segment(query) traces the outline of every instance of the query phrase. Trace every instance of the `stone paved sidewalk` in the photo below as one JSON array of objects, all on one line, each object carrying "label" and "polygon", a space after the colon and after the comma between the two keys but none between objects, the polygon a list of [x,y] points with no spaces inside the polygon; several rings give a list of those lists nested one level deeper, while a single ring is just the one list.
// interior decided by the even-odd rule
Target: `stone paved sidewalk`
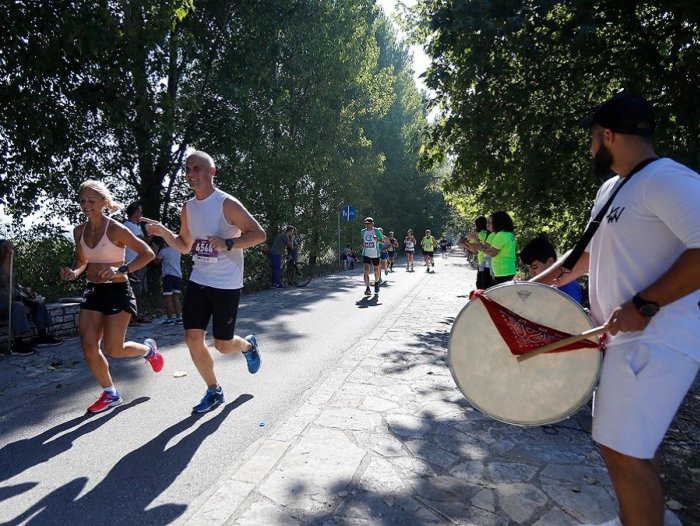
[{"label": "stone paved sidewalk", "polygon": [[[455,255],[446,260],[438,260],[436,270],[406,297],[400,307],[387,316],[364,342],[352,348],[334,370],[312,391],[296,412],[223,472],[217,485],[194,502],[177,524],[198,525],[306,525],[431,524],[563,526],[585,522],[601,523],[617,514],[612,489],[601,458],[589,436],[590,412],[587,407],[564,422],[549,427],[521,428],[497,422],[472,409],[454,384],[447,365],[447,343],[452,322],[466,302],[465,296],[475,279],[474,271],[467,269],[465,259]],[[680,524],[674,516],[668,524]]]}]

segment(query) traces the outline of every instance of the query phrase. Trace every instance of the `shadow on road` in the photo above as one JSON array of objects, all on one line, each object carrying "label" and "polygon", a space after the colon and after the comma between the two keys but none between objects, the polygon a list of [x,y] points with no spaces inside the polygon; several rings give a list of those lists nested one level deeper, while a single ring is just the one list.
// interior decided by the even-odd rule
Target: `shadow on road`
[{"label": "shadow on road", "polygon": [[[0,392],[3,396],[3,402],[0,406],[0,418],[4,434],[33,425],[40,425],[56,409],[53,401],[46,402],[47,397],[67,396],[66,392],[84,389],[86,385],[95,384],[88,368],[84,365],[78,339],[74,338],[55,351],[45,351],[26,358],[12,357],[13,361],[6,360],[8,364],[19,364],[19,367],[0,366]],[[300,330],[294,318],[301,313],[313,311],[316,303],[334,296],[342,296],[359,288],[357,283],[361,276],[347,272],[327,276],[313,281],[304,289],[267,290],[242,296],[237,325],[237,334],[257,333],[266,332],[265,340],[283,343],[285,350],[292,343],[305,337],[305,332]],[[160,344],[162,339],[166,342],[161,348],[167,353],[175,345],[185,345],[182,326],[163,326],[159,322],[129,327],[128,340],[141,341],[147,337],[156,339]],[[120,384],[137,379],[145,374],[145,368],[134,366],[137,359],[116,359],[108,358],[111,372],[116,375]],[[41,373],[45,383],[40,386],[24,390],[32,396],[10,396],[2,391],[9,385],[14,385],[17,375],[23,378],[32,373]],[[75,367],[71,366],[72,374],[53,381],[47,380],[53,373],[46,373],[50,355],[52,359],[75,360]],[[211,325],[206,340],[211,343]],[[42,397],[40,403],[33,397],[38,394]],[[274,331],[269,331],[268,326],[274,326]],[[4,470],[0,464],[0,477]],[[61,391],[55,390],[60,383]]]},{"label": "shadow on road", "polygon": [[399,348],[392,348],[382,353],[381,357],[393,364],[390,366],[384,366],[384,373],[389,374],[401,373],[417,367],[428,365],[438,365],[442,367],[447,367],[447,355],[446,351],[451,328],[454,318],[450,317],[439,323],[447,326],[444,330],[440,329],[432,331],[427,331],[417,335],[416,340],[405,344]]},{"label": "shadow on road", "polygon": [[383,304],[379,302],[379,297],[376,293],[374,296],[368,297],[364,297],[357,301],[356,304],[359,308],[364,308],[375,307]]},{"label": "shadow on road", "polygon": [[[88,482],[87,477],[79,477],[65,484],[34,504],[23,513],[2,525],[7,526],[23,524],[36,525],[99,524],[146,524],[153,526],[169,524],[182,514],[187,506],[183,504],[163,504],[150,509],[146,509],[185,469],[204,440],[215,432],[233,410],[254,397],[249,394],[243,394],[216,413],[177,442],[166,449],[171,440],[195,425],[203,416],[191,416],[161,432],[157,437],[123,457],[97,486],[78,498]],[[18,494],[19,486],[2,488],[3,492]],[[22,484],[22,489],[26,491],[31,488],[31,484]]]},{"label": "shadow on road", "polygon": [[[75,440],[84,435],[94,431],[125,410],[151,400],[147,397],[142,397],[120,406],[106,413],[95,415],[87,413],[49,429],[33,438],[19,440],[4,446],[0,451],[0,481],[7,480],[35,466],[48,461],[71,448]],[[4,500],[0,493],[0,501]],[[62,435],[53,440],[57,435]]]}]

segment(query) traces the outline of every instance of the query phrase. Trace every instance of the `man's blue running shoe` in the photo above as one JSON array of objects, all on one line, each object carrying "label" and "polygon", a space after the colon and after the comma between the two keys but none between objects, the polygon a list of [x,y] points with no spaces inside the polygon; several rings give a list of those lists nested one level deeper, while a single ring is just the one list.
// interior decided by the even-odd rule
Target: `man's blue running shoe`
[{"label": "man's blue running shoe", "polygon": [[257,341],[255,335],[249,335],[244,338],[253,346],[247,351],[243,352],[247,362],[247,366],[250,373],[252,374],[256,373],[259,369],[261,364],[261,360],[258,347]]},{"label": "man's blue running shoe", "polygon": [[200,403],[193,407],[192,412],[195,413],[204,413],[210,411],[219,405],[224,403],[224,396],[222,388],[220,386],[217,388],[208,388],[204,396],[201,400]]}]

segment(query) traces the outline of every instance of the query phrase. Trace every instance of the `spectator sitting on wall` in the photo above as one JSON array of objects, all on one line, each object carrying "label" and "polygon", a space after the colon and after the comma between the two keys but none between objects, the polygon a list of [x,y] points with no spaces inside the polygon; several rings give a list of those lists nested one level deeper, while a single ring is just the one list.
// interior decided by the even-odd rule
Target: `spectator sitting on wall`
[{"label": "spectator sitting on wall", "polygon": [[[47,329],[50,321],[50,317],[43,298],[31,290],[13,281],[12,290],[12,299],[10,303],[10,262],[14,252],[14,247],[10,241],[0,239],[0,318],[7,318],[11,311],[11,332],[13,339],[12,354],[19,355],[30,355],[35,353],[34,347],[45,347],[63,344],[63,341],[48,334]],[[26,340],[31,334],[30,317],[37,329],[37,337],[30,342]]]},{"label": "spectator sitting on wall", "polygon": [[345,268],[350,270],[354,269],[355,265],[355,256],[352,247],[351,243],[347,243],[345,248],[342,251],[341,256],[341,260],[346,262],[344,266]]}]

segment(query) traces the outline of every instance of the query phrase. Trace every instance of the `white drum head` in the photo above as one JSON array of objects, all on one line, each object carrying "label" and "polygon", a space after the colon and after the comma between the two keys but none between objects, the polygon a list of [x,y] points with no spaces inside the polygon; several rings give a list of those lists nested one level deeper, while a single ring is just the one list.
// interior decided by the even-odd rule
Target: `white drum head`
[{"label": "white drum head", "polygon": [[[586,349],[544,354],[519,363],[502,338],[481,301],[474,299],[466,305],[455,320],[449,339],[449,367],[456,383],[470,403],[476,408],[495,419],[516,425],[533,426],[554,423],[569,417],[588,401],[597,383],[602,357],[597,349]],[[536,323],[574,334],[593,328],[593,323],[583,309],[573,299],[555,288],[535,283],[502,284],[489,289],[485,294],[498,303],[523,317]]]}]

